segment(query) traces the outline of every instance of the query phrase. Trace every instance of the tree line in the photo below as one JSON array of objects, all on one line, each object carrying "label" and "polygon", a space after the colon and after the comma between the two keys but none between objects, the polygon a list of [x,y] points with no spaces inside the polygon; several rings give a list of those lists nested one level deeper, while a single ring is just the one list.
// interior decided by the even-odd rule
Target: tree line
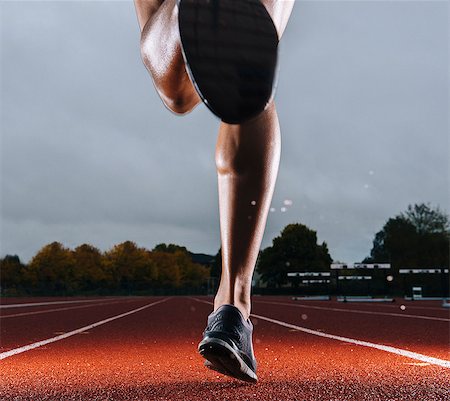
[{"label": "tree line", "polygon": [[[437,294],[448,294],[448,274],[442,270],[449,268],[450,234],[449,216],[438,207],[434,208],[427,204],[422,203],[408,206],[407,210],[387,220],[380,231],[375,234],[370,255],[361,262],[377,264],[388,263],[392,266],[389,271],[390,281],[386,282],[387,273],[382,271],[371,271],[372,278],[370,291],[400,293],[408,293],[412,286],[424,286],[426,292]],[[281,235],[273,239],[272,246],[266,248],[260,253],[257,268],[265,287],[279,289],[290,284],[297,288],[300,282],[298,278],[288,279],[288,272],[309,272],[330,271],[331,257],[326,243],[318,244],[317,233],[304,225],[296,223],[288,225],[282,230]],[[441,274],[400,275],[398,271],[402,269],[440,269]],[[335,279],[331,278],[331,284],[323,287],[315,286],[318,291],[342,291]],[[347,285],[359,291],[367,284],[352,282]],[[350,270],[341,273],[341,275],[358,275],[362,273]],[[307,284],[303,286],[305,290],[314,290],[313,286]]]},{"label": "tree line", "polygon": [[210,273],[209,267],[193,261],[191,255],[186,248],[175,245],[158,244],[152,251],[137,246],[134,242],[126,241],[105,252],[101,251],[92,245],[86,244],[81,245],[72,250],[57,242],[50,243],[42,248],[26,265],[21,262],[18,256],[8,255],[0,261],[1,283],[3,292],[22,294],[38,295],[42,294],[59,295],[70,295],[84,293],[116,294],[151,293],[157,290],[161,291],[172,292],[183,289],[198,290],[205,282]]},{"label": "tree line", "polygon": [[[8,255],[0,261],[1,293],[69,295],[79,293],[114,294],[153,293],[160,291],[176,293],[205,292],[209,277],[215,278],[216,284],[220,277],[222,265],[221,248],[215,256],[191,253],[184,247],[173,244],[159,244],[150,251],[128,240],[105,252],[85,243],[72,250],[57,242],[46,245],[25,266],[17,256]],[[402,268],[449,268],[450,229],[449,218],[442,210],[423,203],[408,206],[406,211],[388,219],[380,231],[375,234],[370,254],[362,263],[390,263],[396,284],[400,283],[398,271]],[[329,271],[332,259],[326,242],[318,243],[317,232],[300,223],[288,224],[273,241],[272,245],[262,250],[259,255],[256,268],[264,285],[270,288],[280,288],[289,283],[288,272],[317,271]],[[413,283],[406,282],[402,285],[410,287]]]},{"label": "tree line", "polygon": [[380,231],[376,233],[370,255],[363,263],[377,263],[390,262],[395,272],[402,268],[422,268],[449,267],[449,246],[450,230],[449,217],[441,210],[422,203],[408,206],[407,210],[388,220]]}]

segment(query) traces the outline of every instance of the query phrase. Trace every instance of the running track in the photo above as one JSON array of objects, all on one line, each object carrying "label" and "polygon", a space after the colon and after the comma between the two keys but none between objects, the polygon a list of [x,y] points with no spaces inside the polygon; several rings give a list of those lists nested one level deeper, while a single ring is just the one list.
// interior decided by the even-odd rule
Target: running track
[{"label": "running track", "polygon": [[440,400],[450,400],[450,351],[449,347],[450,311],[441,307],[439,302],[407,302],[399,300],[393,304],[345,304],[332,301],[293,301],[286,297],[254,297],[253,314],[255,351],[259,364],[259,382],[255,385],[239,382],[207,370],[196,351],[211,305],[211,297],[113,297],[89,299],[5,299],[1,307],[0,400],[260,400]]}]

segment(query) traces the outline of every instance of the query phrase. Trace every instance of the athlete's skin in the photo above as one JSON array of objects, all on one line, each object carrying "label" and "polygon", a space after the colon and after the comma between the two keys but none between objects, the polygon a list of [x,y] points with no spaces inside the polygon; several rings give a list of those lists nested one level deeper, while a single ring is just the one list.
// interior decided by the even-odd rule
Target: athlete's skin
[{"label": "athlete's skin", "polygon": [[[273,101],[259,116],[242,124],[232,125],[221,122],[215,153],[218,181],[220,224],[222,248],[222,274],[219,288],[214,301],[214,310],[225,303],[235,305],[247,319],[251,309],[251,280],[259,251],[273,194],[280,159],[281,143],[280,129],[275,105]],[[181,52],[176,0],[134,0],[141,32],[141,53],[143,61],[153,79],[156,89],[167,108],[178,114],[186,114],[198,105],[201,101],[187,74]],[[273,20],[280,38],[285,30],[294,4],[294,0],[262,0]]]}]

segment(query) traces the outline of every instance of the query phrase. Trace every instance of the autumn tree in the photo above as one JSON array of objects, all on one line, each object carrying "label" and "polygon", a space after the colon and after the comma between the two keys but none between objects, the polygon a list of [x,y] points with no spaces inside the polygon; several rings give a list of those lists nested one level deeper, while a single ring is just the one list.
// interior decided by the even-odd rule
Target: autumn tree
[{"label": "autumn tree", "polygon": [[134,242],[126,241],[126,242],[116,245],[110,250],[104,254],[103,262],[107,280],[110,288],[126,290],[130,292],[135,289],[140,288],[150,287],[155,284],[156,279],[158,275],[157,267],[154,262],[149,253],[145,248],[139,248]]},{"label": "autumn tree", "polygon": [[185,247],[180,247],[172,244],[168,247],[164,246],[157,246],[151,253],[151,257],[157,267],[158,273],[158,285],[162,288],[197,288],[204,284],[209,276],[210,272],[209,268],[203,265],[193,262],[190,253]]},{"label": "autumn tree", "polygon": [[59,242],[54,242],[43,247],[31,260],[25,273],[30,284],[32,290],[52,294],[71,294],[77,290],[75,275],[75,259],[73,254],[70,249],[66,248]]},{"label": "autumn tree", "polygon": [[10,292],[15,293],[23,286],[24,282],[24,270],[25,266],[21,263],[20,258],[16,255],[7,255],[2,259],[0,259],[0,287],[3,293],[7,288]]},{"label": "autumn tree", "polygon": [[192,254],[184,247],[173,244],[160,244],[152,251],[137,246],[134,242],[127,241],[115,246],[104,254],[98,249],[88,244],[83,244],[72,250],[65,248],[60,242],[54,242],[43,247],[32,259],[28,266],[23,266],[17,256],[8,256],[0,260],[1,286],[2,291],[6,288],[17,288],[20,284],[31,294],[71,295],[80,292],[103,290],[110,293],[122,293],[126,291],[129,295],[135,291],[159,289],[169,289],[196,290],[204,285],[210,274],[209,266],[193,262],[193,255],[197,256],[202,260],[211,258],[207,255],[199,254]]},{"label": "autumn tree", "polygon": [[150,251],[150,257],[157,269],[158,274],[157,279],[157,286],[160,288],[177,288],[181,287],[182,283],[182,275],[181,271],[180,266],[177,265],[175,253],[169,253],[161,251]]},{"label": "autumn tree", "polygon": [[75,260],[74,279],[77,283],[77,287],[81,290],[94,290],[106,285],[106,275],[102,263],[102,255],[100,250],[88,244],[84,244],[79,246],[72,252]]},{"label": "autumn tree", "polygon": [[189,253],[181,251],[174,252],[175,262],[179,267],[181,275],[181,283],[183,287],[193,288],[200,287],[206,280],[210,275],[210,269],[203,265],[193,262]]}]

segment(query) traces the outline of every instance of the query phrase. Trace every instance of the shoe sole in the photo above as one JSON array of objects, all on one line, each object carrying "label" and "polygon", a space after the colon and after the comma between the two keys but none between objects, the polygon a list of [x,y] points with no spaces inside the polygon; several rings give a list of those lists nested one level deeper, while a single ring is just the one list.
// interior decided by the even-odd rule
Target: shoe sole
[{"label": "shoe sole", "polygon": [[206,366],[210,369],[243,381],[255,383],[258,379],[256,374],[233,348],[226,342],[220,339],[209,337],[200,342],[198,349],[199,353],[208,361],[210,362],[211,366]]},{"label": "shoe sole", "polygon": [[278,33],[268,12],[260,0],[178,0],[178,17],[182,51],[188,74],[202,100],[210,110],[226,123],[237,124],[255,117],[263,111],[272,98],[277,64],[278,42]]},{"label": "shoe sole", "polygon": [[219,373],[226,375],[229,375],[229,373],[225,370],[222,369],[218,366],[212,364],[209,360],[205,360],[204,366],[210,370],[212,370]]}]

